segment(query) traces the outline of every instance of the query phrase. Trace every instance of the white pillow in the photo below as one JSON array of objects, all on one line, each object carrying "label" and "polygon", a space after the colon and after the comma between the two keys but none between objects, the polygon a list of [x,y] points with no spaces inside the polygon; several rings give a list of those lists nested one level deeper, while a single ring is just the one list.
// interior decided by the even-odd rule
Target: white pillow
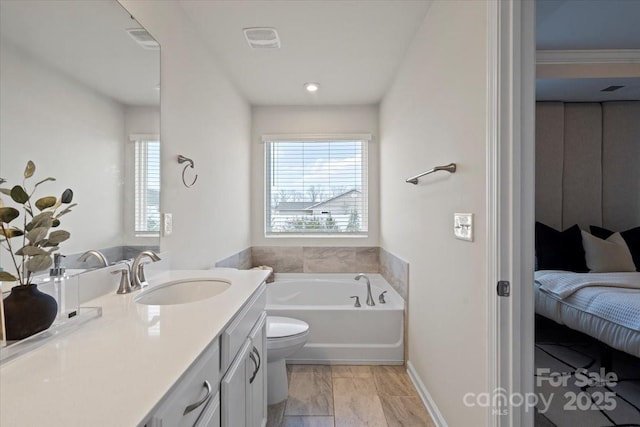
[{"label": "white pillow", "polygon": [[636,272],[636,267],[628,247],[624,239],[618,231],[605,240],[596,237],[582,230],[583,245],[585,252],[586,264],[590,271],[594,273],[599,272]]}]

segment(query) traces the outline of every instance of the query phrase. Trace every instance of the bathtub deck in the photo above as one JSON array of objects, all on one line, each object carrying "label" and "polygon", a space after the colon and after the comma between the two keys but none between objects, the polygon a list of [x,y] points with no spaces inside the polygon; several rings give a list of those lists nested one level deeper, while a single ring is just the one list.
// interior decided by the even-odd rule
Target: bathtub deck
[{"label": "bathtub deck", "polygon": [[269,417],[267,427],[301,427],[305,426],[320,427],[395,426],[399,425],[422,426],[430,427],[434,424],[420,399],[403,366],[288,365],[289,389],[289,399],[279,404],[268,406]]}]

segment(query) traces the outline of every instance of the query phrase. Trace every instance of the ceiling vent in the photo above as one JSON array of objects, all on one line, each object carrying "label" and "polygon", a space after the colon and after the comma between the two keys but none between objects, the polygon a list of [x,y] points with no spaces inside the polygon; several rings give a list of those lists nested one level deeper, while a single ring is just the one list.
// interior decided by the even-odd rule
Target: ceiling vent
[{"label": "ceiling vent", "polygon": [[142,47],[146,49],[153,50],[157,50],[160,48],[159,44],[145,29],[141,28],[131,28],[125,30],[132,38],[132,39]]},{"label": "ceiling vent", "polygon": [[612,86],[608,86],[608,87],[601,90],[603,92],[613,92],[618,90],[624,87],[625,86],[619,85],[610,85]]},{"label": "ceiling vent", "polygon": [[272,49],[281,47],[279,36],[274,28],[262,27],[253,27],[251,28],[244,28],[243,30],[245,38],[250,47],[254,49]]}]

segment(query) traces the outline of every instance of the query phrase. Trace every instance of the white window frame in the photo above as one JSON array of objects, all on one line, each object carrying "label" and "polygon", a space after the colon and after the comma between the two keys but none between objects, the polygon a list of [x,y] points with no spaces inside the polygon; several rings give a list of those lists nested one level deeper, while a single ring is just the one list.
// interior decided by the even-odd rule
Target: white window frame
[{"label": "white window frame", "polygon": [[[160,139],[158,134],[130,134],[130,140],[134,145],[134,213],[133,229],[135,237],[159,237],[161,224],[160,206],[158,206],[158,231],[152,231],[148,230],[146,218],[148,217],[147,211],[146,190],[148,183],[146,169],[147,168],[146,161],[141,165],[138,158],[141,154],[146,156],[147,149],[146,144],[154,142],[160,144]],[[139,231],[139,225],[142,219],[145,229]],[[160,168],[159,173],[162,173]]]},{"label": "white window frame", "polygon": [[[368,237],[370,221],[369,191],[369,146],[373,135],[366,133],[356,134],[262,134],[261,142],[265,145],[264,154],[264,190],[263,229],[265,238],[298,238],[302,237],[317,238],[364,238]],[[366,212],[364,231],[352,232],[311,232],[269,231],[268,226],[270,219],[271,189],[269,183],[271,182],[270,143],[275,142],[327,142],[330,141],[362,141],[362,169],[361,173],[362,187],[361,191],[362,197],[362,204]]]}]

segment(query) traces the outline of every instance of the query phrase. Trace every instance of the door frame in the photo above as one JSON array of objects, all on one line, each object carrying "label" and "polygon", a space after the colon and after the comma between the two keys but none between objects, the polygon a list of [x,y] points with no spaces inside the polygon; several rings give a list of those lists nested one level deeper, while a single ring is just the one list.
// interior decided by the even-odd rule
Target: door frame
[{"label": "door frame", "polygon": [[[525,396],[534,392],[534,311],[533,276],[534,269],[535,147],[535,2],[516,0],[501,1],[488,0],[488,57],[487,196],[487,243],[489,308],[489,382],[490,394],[495,397]],[[520,406],[489,407],[487,424],[491,426],[534,426],[534,409]],[[511,282],[510,297],[497,297],[496,287],[499,280]]]}]

